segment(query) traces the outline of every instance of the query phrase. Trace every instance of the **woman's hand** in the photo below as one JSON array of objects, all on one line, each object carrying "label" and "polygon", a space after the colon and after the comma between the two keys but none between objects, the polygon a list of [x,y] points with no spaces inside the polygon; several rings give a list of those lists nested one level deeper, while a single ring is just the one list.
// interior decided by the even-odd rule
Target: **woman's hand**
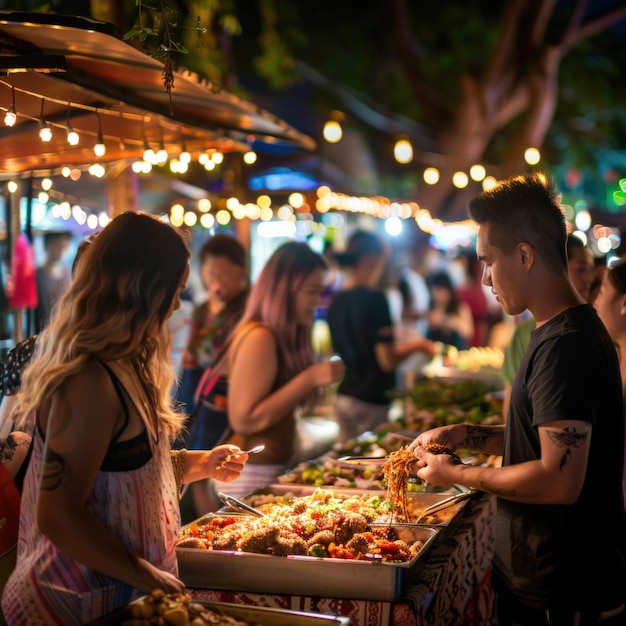
[{"label": "woman's hand", "polygon": [[226,444],[218,446],[211,450],[206,451],[202,461],[205,465],[207,473],[210,477],[220,481],[227,482],[233,481],[239,477],[245,463],[247,462],[249,455],[236,446]]},{"label": "woman's hand", "polygon": [[309,367],[308,369],[311,375],[314,386],[317,387],[327,386],[337,382],[343,378],[345,371],[344,361],[337,357],[332,357],[331,359],[317,363]]},{"label": "woman's hand", "polygon": [[160,589],[167,593],[173,593],[182,592],[185,587],[184,583],[171,573],[161,570],[142,558],[136,558],[136,566],[137,582],[134,586],[140,591],[147,594],[151,593],[156,589]]}]

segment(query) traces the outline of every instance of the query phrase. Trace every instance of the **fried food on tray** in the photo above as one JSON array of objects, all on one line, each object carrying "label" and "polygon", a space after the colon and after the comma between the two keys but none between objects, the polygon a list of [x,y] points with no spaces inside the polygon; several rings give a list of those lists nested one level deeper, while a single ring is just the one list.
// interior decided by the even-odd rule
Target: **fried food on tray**
[{"label": "fried food on tray", "polygon": [[209,608],[201,603],[193,601],[190,595],[181,593],[167,594],[158,589],[150,594],[130,604],[129,607],[132,618],[122,622],[120,626],[144,626],[152,624],[180,626],[259,626],[249,622],[239,620]]},{"label": "fried food on tray", "polygon": [[183,529],[177,547],[195,547],[211,550],[232,550],[281,556],[292,555],[303,555],[317,557],[395,562],[406,562],[415,557],[423,545],[422,540],[409,543],[398,540],[390,523],[391,513],[387,502],[382,496],[342,496],[320,488],[311,495],[257,506],[265,517],[242,516],[214,517],[204,523],[194,522]]}]

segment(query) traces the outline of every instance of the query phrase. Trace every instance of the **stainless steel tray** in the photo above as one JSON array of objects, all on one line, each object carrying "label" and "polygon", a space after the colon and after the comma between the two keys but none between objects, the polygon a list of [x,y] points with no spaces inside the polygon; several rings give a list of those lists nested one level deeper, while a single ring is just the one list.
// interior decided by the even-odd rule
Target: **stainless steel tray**
[{"label": "stainless steel tray", "polygon": [[[350,617],[295,611],[275,608],[250,606],[231,603],[199,601],[193,600],[194,603],[201,604],[206,608],[251,624],[262,626],[350,626]],[[91,623],[90,626],[117,626],[125,620],[131,619],[130,607],[126,607]]]},{"label": "stainless steel tray", "polygon": [[[289,498],[307,496],[312,494],[317,488],[313,486],[303,485],[289,485],[275,484],[258,490],[242,499],[248,504],[254,507],[260,506],[266,498],[279,497]],[[425,508],[432,506],[462,492],[456,489],[443,492],[412,492],[407,495],[413,502],[413,509],[417,517]],[[427,517],[417,525],[425,525],[439,527],[449,525],[464,508],[470,499],[468,498],[449,507],[432,516]],[[352,488],[325,487],[320,488],[346,497],[366,495],[371,496],[380,496],[385,494],[380,490],[368,490]],[[233,510],[225,506],[220,511],[232,514]]]},{"label": "stainless steel tray", "polygon": [[[394,525],[400,537],[407,541],[423,541],[424,545],[416,557],[405,563],[389,563],[296,556],[285,557],[229,551],[208,550],[193,548],[176,548],[181,578],[189,588],[201,588],[259,593],[267,593],[315,597],[390,601],[398,599],[416,578],[420,570],[420,566],[439,532],[437,528],[424,526]],[[206,516],[195,521],[201,523]]]}]

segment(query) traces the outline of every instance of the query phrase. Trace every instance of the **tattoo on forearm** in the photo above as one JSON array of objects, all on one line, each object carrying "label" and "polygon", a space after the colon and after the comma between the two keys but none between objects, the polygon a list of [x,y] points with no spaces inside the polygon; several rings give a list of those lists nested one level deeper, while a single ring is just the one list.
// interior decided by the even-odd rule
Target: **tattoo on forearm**
[{"label": "tattoo on forearm", "polygon": [[502,435],[501,430],[495,431],[491,427],[479,426],[471,426],[467,425],[466,430],[467,434],[465,439],[459,443],[458,447],[465,448],[472,450],[480,450],[487,446],[490,441],[496,437],[501,437]]},{"label": "tattoo on forearm", "polygon": [[44,463],[42,472],[41,489],[48,491],[52,491],[59,487],[62,481],[64,470],[65,472],[65,461],[63,457],[48,447],[46,451]]},{"label": "tattoo on forearm", "polygon": [[545,429],[551,440],[557,447],[565,447],[565,452],[560,462],[560,471],[571,461],[571,448],[580,448],[586,441],[589,434],[588,432],[578,433],[575,427],[567,427],[559,431],[547,429]]}]

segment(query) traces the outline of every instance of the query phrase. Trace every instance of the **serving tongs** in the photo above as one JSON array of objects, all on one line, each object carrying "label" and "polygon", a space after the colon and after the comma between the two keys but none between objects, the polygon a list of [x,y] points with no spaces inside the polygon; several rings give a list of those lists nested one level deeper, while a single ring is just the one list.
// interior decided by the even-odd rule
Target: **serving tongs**
[{"label": "serving tongs", "polygon": [[467,490],[444,499],[425,508],[417,518],[414,523],[420,522],[424,517],[436,514],[444,510],[468,499],[479,491],[475,489],[469,489]]},{"label": "serving tongs", "polygon": [[346,465],[358,467],[377,465],[384,465],[389,459],[389,455],[381,457],[361,456],[343,456],[336,459],[336,462]]},{"label": "serving tongs", "polygon": [[218,496],[221,501],[227,506],[238,512],[250,514],[254,515],[258,517],[265,517],[265,514],[235,497],[222,492],[218,492]]}]

